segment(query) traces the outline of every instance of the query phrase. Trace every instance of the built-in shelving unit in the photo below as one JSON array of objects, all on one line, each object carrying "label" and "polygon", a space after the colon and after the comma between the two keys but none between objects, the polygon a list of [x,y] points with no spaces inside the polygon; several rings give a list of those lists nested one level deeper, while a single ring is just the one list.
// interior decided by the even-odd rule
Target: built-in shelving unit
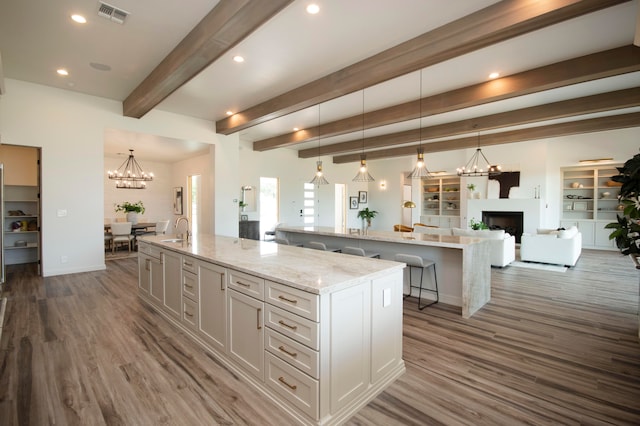
[{"label": "built-in shelving unit", "polygon": [[562,203],[561,226],[566,228],[572,226],[578,227],[582,234],[583,240],[583,247],[588,248],[611,249],[615,248],[614,242],[609,239],[610,230],[604,228],[605,225],[616,220],[617,214],[621,213],[621,206],[618,199],[620,186],[611,180],[611,177],[618,174],[617,168],[622,165],[608,165],[604,166],[575,167],[562,169]]},{"label": "built-in shelving unit", "polygon": [[422,207],[421,222],[430,225],[449,228],[460,226],[460,178],[457,176],[441,176],[422,180]]},{"label": "built-in shelving unit", "polygon": [[40,224],[39,217],[39,190],[37,186],[5,185],[4,190],[4,241],[5,265],[39,262]]}]

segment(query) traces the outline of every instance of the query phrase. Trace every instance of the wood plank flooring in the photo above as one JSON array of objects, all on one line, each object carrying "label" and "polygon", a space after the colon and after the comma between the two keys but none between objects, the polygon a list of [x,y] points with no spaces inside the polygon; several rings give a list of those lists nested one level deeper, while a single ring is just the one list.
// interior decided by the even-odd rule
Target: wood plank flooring
[{"label": "wood plank flooring", "polygon": [[[640,272],[632,268],[629,260],[618,253],[586,250],[576,266],[564,273],[510,267],[492,270],[492,301],[467,321],[461,318],[460,309],[439,303],[418,312],[415,299],[407,299],[404,310],[404,356],[408,372],[349,421],[348,425],[501,425],[538,424],[640,425],[640,344],[637,336],[638,288]],[[0,351],[0,425],[289,425],[291,419],[137,299],[137,264],[135,258],[107,262],[107,270],[40,279],[25,267],[10,268],[5,295],[8,300]]]}]

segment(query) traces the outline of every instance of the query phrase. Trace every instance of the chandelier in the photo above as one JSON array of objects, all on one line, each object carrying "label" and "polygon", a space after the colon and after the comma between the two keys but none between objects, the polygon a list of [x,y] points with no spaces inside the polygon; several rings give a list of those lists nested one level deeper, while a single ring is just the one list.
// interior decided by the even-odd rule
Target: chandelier
[{"label": "chandelier", "polygon": [[457,169],[458,176],[474,177],[481,176],[496,176],[501,174],[501,165],[493,165],[490,163],[482,152],[480,146],[480,137],[478,132],[477,140],[478,146],[474,154],[465,166]]},{"label": "chandelier", "polygon": [[133,154],[133,150],[130,149],[128,159],[124,162],[121,165],[117,170],[114,171],[108,170],[108,178],[116,181],[116,188],[127,189],[146,189],[146,181],[152,181],[154,176],[153,173],[145,173],[142,168],[135,159]]}]

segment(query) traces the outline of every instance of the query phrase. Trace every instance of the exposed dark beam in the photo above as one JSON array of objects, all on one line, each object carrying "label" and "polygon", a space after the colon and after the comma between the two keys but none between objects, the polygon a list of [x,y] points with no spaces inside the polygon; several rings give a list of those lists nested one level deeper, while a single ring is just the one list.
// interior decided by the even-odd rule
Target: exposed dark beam
[{"label": "exposed dark beam", "polygon": [[[364,144],[367,149],[373,149],[415,142],[419,142],[421,132],[423,141],[433,139],[453,136],[476,131],[482,131],[543,121],[631,107],[640,106],[640,87],[632,88],[578,98],[479,117],[427,127],[420,130],[416,129],[364,139]],[[345,142],[297,151],[299,158],[311,158],[318,155],[330,155],[343,153],[361,149],[362,145],[362,139]]]},{"label": "exposed dark beam", "polygon": [[471,14],[333,73],[216,122],[216,132],[227,135],[261,123],[334,98],[339,97],[490,45],[579,16],[629,1],[625,0],[559,0],[542,2],[537,0],[504,0]]},{"label": "exposed dark beam", "polygon": [[143,116],[168,96],[199,73],[214,61],[250,34],[294,0],[221,0],[202,20],[143,81],[123,102],[123,112],[124,116],[139,118]]},{"label": "exposed dark beam", "polygon": [[[640,113],[630,113],[569,122],[490,134],[480,135],[479,140],[480,146],[487,146],[520,142],[541,139],[577,134],[588,133],[640,126]],[[469,148],[475,148],[478,144],[478,136],[420,144],[426,156],[428,153],[448,151]],[[404,156],[415,155],[419,144],[414,145],[367,152],[367,160],[390,158]],[[333,157],[333,163],[340,164],[360,161],[360,153]]]}]

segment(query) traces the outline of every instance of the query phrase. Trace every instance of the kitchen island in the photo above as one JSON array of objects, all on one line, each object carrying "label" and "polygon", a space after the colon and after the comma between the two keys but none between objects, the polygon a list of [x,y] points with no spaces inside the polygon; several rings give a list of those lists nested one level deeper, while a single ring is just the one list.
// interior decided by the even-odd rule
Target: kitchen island
[{"label": "kitchen island", "polygon": [[[469,237],[430,235],[420,233],[362,230],[356,229],[325,227],[297,227],[281,226],[276,229],[276,238],[286,238],[290,243],[306,245],[311,241],[323,242],[329,247],[338,248],[353,246],[362,248],[366,251],[379,253],[383,259],[393,259],[397,253],[409,254],[431,259],[436,263],[440,300],[444,303],[462,307],[462,318],[469,318],[490,300],[491,290],[490,248],[487,240]],[[427,273],[425,280],[433,278]],[[430,288],[434,288],[432,283]]]},{"label": "kitchen island", "polygon": [[402,355],[402,274],[404,263],[355,257],[345,264],[343,254],[314,251],[267,242],[200,234],[188,242],[165,235],[144,236],[139,239],[139,294],[142,299],[195,341],[213,353],[218,360],[260,390],[301,424],[318,425],[343,423],[406,371]]}]

